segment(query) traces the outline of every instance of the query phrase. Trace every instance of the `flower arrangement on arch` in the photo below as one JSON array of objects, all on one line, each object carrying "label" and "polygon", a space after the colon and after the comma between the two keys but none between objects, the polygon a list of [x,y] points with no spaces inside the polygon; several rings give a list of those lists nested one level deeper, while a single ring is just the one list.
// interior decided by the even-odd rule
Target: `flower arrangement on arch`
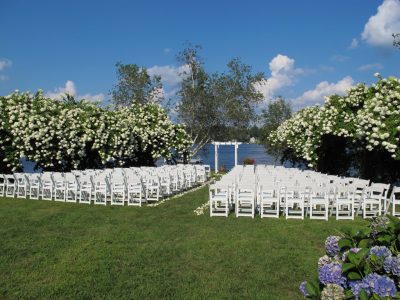
[{"label": "flower arrangement on arch", "polygon": [[254,165],[256,163],[255,159],[247,157],[247,158],[244,159],[243,162],[244,165]]}]

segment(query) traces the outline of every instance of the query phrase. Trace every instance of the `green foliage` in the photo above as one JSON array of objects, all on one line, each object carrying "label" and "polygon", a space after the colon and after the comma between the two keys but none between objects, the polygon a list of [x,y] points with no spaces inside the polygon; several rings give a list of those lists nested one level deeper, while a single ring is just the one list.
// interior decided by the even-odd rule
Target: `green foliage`
[{"label": "green foliage", "polygon": [[262,115],[263,129],[264,133],[262,141],[269,154],[275,156],[276,160],[283,155],[283,152],[286,148],[277,143],[271,143],[270,139],[268,138],[269,134],[276,130],[282,123],[291,118],[292,114],[292,111],[290,103],[286,102],[282,97],[278,97],[277,99],[268,103],[267,109],[263,111]]},{"label": "green foliage", "polygon": [[155,76],[151,77],[148,73],[146,69],[135,64],[123,64],[119,62],[116,65],[118,82],[111,91],[112,100],[116,107],[126,107],[135,104],[142,104],[158,102],[162,101],[161,89],[162,91],[161,76]]}]

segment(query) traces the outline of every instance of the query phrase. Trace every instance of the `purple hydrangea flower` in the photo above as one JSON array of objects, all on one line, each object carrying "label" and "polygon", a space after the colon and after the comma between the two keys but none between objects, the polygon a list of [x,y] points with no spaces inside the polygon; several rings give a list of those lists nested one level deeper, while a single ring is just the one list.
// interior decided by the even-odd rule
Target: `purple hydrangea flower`
[{"label": "purple hydrangea flower", "polygon": [[347,281],[346,282],[346,278],[342,276],[342,264],[335,262],[333,263],[326,264],[319,268],[319,279],[321,283],[325,285],[330,283],[345,286]]},{"label": "purple hydrangea flower", "polygon": [[309,296],[309,295],[306,288],[307,282],[305,282],[305,281],[301,283],[299,287],[299,288],[301,292],[305,298]]},{"label": "purple hydrangea flower", "polygon": [[369,295],[367,289],[365,289],[365,285],[363,281],[359,280],[360,281],[350,281],[349,284],[350,287],[352,292],[356,299],[358,299],[360,293],[362,289],[366,290],[367,294]]},{"label": "purple hydrangea flower", "polygon": [[373,292],[374,291],[374,287],[375,283],[380,276],[381,275],[379,275],[375,273],[370,273],[372,274],[369,274],[362,280],[363,288],[366,291],[368,295],[371,295]]},{"label": "purple hydrangea flower", "polygon": [[386,272],[390,274],[391,273],[396,276],[400,276],[400,256],[398,255],[397,257],[393,256],[389,256],[385,258],[384,264],[384,268]]},{"label": "purple hydrangea flower", "polygon": [[379,276],[376,280],[374,284],[374,291],[378,296],[382,298],[389,297],[395,297],[397,292],[395,283],[392,279],[386,276]]},{"label": "purple hydrangea flower", "polygon": [[338,236],[330,236],[326,239],[325,243],[325,247],[326,253],[330,256],[335,256],[340,250],[340,246],[339,248],[338,241],[342,238]]},{"label": "purple hydrangea flower", "polygon": [[390,250],[385,246],[375,246],[370,249],[370,257],[373,254],[378,257],[382,257],[384,258],[388,257],[392,255]]}]

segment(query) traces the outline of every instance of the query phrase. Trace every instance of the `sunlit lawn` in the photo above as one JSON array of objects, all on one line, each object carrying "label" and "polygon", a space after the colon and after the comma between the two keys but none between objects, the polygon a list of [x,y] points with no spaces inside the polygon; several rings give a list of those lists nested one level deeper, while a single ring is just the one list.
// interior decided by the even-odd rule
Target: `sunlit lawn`
[{"label": "sunlit lawn", "polygon": [[100,298],[151,299],[166,298],[183,299],[218,298],[301,299],[297,286],[301,281],[315,277],[317,260],[323,253],[323,244],[326,236],[344,228],[364,226],[364,220],[346,221],[289,220],[236,218],[232,215],[228,218],[211,218],[207,215],[195,217],[193,210],[207,200],[207,189],[203,188],[180,198],[169,201],[157,207],[115,207],[15,199],[0,199],[0,298],[18,299],[25,298],[35,299],[40,298],[65,299]]}]

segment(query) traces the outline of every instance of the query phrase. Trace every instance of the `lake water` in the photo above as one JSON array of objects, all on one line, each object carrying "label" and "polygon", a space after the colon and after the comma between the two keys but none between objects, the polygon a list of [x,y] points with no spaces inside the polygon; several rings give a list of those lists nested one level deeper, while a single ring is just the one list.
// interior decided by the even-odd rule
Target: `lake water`
[{"label": "lake water", "polygon": [[[254,159],[256,164],[274,164],[275,162],[274,158],[266,153],[265,149],[262,145],[254,144],[241,144],[238,148],[238,164],[243,164],[243,160],[246,158]],[[234,145],[220,145],[218,150],[219,156],[219,167],[224,166],[226,170],[230,170],[234,165]],[[210,165],[212,170],[214,170],[215,162],[215,156],[214,145],[208,143],[205,147],[205,151],[201,150],[196,156],[202,160],[204,164]],[[33,168],[34,166],[34,162],[23,161],[24,172],[35,172]],[[162,164],[162,159],[156,163],[158,165]],[[275,164],[280,165],[279,161]]]}]

